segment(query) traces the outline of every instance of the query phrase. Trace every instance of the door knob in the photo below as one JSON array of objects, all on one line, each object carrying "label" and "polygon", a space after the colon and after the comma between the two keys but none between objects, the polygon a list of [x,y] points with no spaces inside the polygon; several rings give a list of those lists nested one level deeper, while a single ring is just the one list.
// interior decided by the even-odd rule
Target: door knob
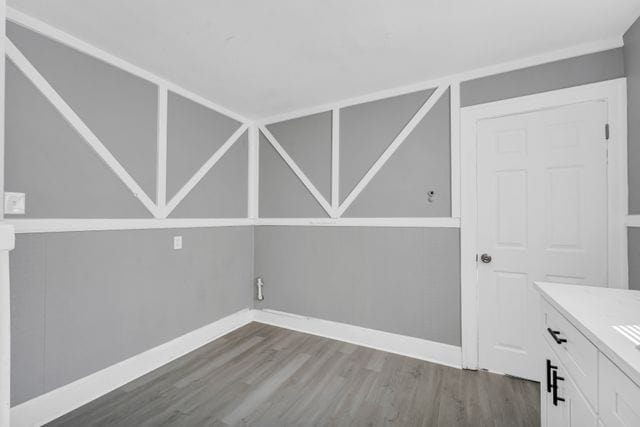
[{"label": "door knob", "polygon": [[483,263],[490,263],[492,261],[492,257],[488,254],[485,253],[481,255],[480,258]]}]

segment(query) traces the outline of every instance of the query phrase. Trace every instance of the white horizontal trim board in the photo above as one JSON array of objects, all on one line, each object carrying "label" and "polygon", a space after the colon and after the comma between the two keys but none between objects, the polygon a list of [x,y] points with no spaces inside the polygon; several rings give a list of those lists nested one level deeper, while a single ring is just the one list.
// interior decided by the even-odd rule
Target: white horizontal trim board
[{"label": "white horizontal trim board", "polygon": [[29,29],[90,56],[91,56],[155,84],[159,86],[163,86],[172,92],[180,95],[206,107],[241,122],[248,122],[247,118],[231,110],[213,102],[182,87],[131,63],[117,56],[111,54],[93,45],[79,39],[63,31],[44,22],[19,11],[11,7],[7,7],[7,20],[13,22]]},{"label": "white horizontal trim board", "polygon": [[322,207],[330,216],[334,215],[332,207],[326,200],[300,168],[281,145],[278,142],[268,129],[264,126],[260,126],[260,130],[277,152],[305,186],[308,190]]},{"label": "white horizontal trim board", "polygon": [[304,226],[367,227],[411,227],[434,228],[460,228],[460,218],[438,217],[432,217],[430,218],[261,218],[256,221],[256,225],[287,226]]},{"label": "white horizontal trim board", "polygon": [[375,349],[457,368],[461,368],[461,347],[402,335],[385,332],[342,323],[308,317],[272,310],[253,310],[253,317],[254,321],[268,324],[301,332],[333,339]]},{"label": "white horizontal trim board", "polygon": [[336,216],[341,217],[348,208],[400,146],[433,107],[449,87],[444,85],[438,87],[434,93],[430,96],[399,133],[349,194],[340,206]]},{"label": "white horizontal trim board", "polygon": [[163,217],[166,218],[190,192],[204,177],[238,140],[248,128],[248,124],[242,124],[225,142],[198,170],[176,194],[168,203],[163,213]]},{"label": "white horizontal trim board", "polygon": [[640,227],[640,215],[627,215],[625,219],[625,223],[626,227]]},{"label": "white horizontal trim board", "polygon": [[6,53],[9,58],[21,71],[38,89],[66,120],[103,160],[106,164],[120,179],[140,201],[155,217],[159,216],[158,210],[154,202],[147,196],[145,192],[91,130],[37,70],[9,39],[5,37],[5,41]]},{"label": "white horizontal trim board", "polygon": [[86,231],[125,230],[146,229],[198,228],[211,227],[252,226],[255,221],[244,218],[216,218],[210,219],[206,218],[168,219],[150,219],[6,219],[5,223],[13,226],[17,234],[30,233],[67,232]]},{"label": "white horizontal trim board", "polygon": [[468,81],[484,77],[562,60],[583,55],[600,52],[621,47],[623,46],[622,36],[581,44],[570,47],[512,61],[505,62],[415,83],[399,87],[388,89],[318,105],[308,107],[259,119],[259,124],[266,125],[314,114],[329,111],[336,108],[340,109],[350,106],[437,87],[443,85],[448,85],[452,82],[459,82]]},{"label": "white horizontal trim board", "polygon": [[305,226],[398,227],[435,228],[460,228],[460,218],[436,217],[430,218],[285,218],[263,218],[259,219],[239,218],[204,218],[122,219],[6,219],[4,223],[13,226],[16,234],[37,233],[121,230],[154,229],[224,227],[262,225],[285,226]]},{"label": "white horizontal trim board", "polygon": [[251,322],[253,317],[250,309],[244,309],[240,311],[211,323],[205,326],[90,375],[21,404],[11,408],[11,426],[16,427],[29,427],[42,425],[55,419],[89,402],[186,354],[222,336]]}]

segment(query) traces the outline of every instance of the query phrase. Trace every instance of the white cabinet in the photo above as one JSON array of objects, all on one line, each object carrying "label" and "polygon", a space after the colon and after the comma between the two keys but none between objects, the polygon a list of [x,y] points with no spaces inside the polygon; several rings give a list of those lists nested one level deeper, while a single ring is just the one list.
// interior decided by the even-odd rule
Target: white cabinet
[{"label": "white cabinet", "polygon": [[542,305],[541,332],[545,338],[543,346],[543,380],[540,386],[541,394],[541,421],[543,426],[554,427],[616,427],[621,426],[640,427],[640,387],[635,383],[613,363],[554,307],[544,301]]}]

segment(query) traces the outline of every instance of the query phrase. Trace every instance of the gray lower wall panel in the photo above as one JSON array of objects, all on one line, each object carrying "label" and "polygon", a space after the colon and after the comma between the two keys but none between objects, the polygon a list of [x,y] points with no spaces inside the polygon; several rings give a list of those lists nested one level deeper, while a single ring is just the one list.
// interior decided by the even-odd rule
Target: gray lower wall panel
[{"label": "gray lower wall panel", "polygon": [[571,58],[499,74],[489,76],[461,83],[461,103],[462,107],[554,90],[618,78],[625,76],[624,63],[622,48],[619,48]]},{"label": "gray lower wall panel", "polygon": [[629,289],[640,290],[640,228],[636,227],[628,227],[628,248],[629,270]]},{"label": "gray lower wall panel", "polygon": [[460,283],[459,230],[443,228],[310,227],[261,226],[255,230],[255,274],[265,280],[265,301],[256,304],[258,308],[266,308],[334,321],[460,346]]},{"label": "gray lower wall panel", "polygon": [[[16,405],[184,334],[249,306],[252,298],[253,246],[253,227],[222,227],[215,228],[57,233],[18,235],[16,249],[11,253],[12,383],[12,405]],[[175,235],[183,235],[183,250],[172,250],[172,240]]]}]

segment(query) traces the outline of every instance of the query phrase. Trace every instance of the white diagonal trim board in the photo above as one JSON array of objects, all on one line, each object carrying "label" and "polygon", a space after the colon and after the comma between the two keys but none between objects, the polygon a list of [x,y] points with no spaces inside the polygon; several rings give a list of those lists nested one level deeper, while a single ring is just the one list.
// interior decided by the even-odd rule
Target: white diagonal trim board
[{"label": "white diagonal trim board", "polygon": [[166,86],[158,85],[158,96],[157,151],[157,182],[156,187],[157,195],[156,199],[158,208],[160,212],[164,211],[166,204],[167,165],[167,149],[168,93]]},{"label": "white diagonal trim board", "polygon": [[200,168],[175,195],[167,205],[164,211],[163,216],[165,219],[189,193],[209,171],[224,155],[248,128],[248,124],[242,124],[226,141]]},{"label": "white diagonal trim board", "polygon": [[287,164],[302,182],[309,191],[328,214],[328,215],[333,217],[333,211],[330,204],[325,199],[322,195],[295,162],[278,142],[268,129],[264,126],[259,126],[260,130],[267,139]]},{"label": "white diagonal trim board", "polygon": [[180,95],[217,112],[241,122],[247,122],[247,118],[231,110],[213,102],[178,85],[133,64],[121,58],[96,47],[44,22],[10,7],[7,7],[7,18],[8,20],[45,36],[53,40],[98,59],[143,79],[147,80],[160,86],[165,86],[172,92]]},{"label": "white diagonal trim board", "polygon": [[447,89],[448,85],[443,85],[438,87],[434,93],[429,97],[422,106],[394,139],[354,188],[341,205],[337,213],[338,218],[344,213],[363,190],[405,140],[441,97]]},{"label": "white diagonal trim board", "polygon": [[331,152],[332,156],[331,175],[331,200],[332,210],[335,216],[339,207],[339,154],[340,146],[339,148],[340,126],[340,111],[337,107],[332,110],[332,140]]},{"label": "white diagonal trim board", "polygon": [[6,54],[11,60],[38,89],[80,135],[95,151],[98,155],[107,165],[122,181],[142,203],[155,217],[159,217],[159,211],[154,203],[146,194],[143,190],[118,161],[74,111],[9,39],[5,37]]}]

